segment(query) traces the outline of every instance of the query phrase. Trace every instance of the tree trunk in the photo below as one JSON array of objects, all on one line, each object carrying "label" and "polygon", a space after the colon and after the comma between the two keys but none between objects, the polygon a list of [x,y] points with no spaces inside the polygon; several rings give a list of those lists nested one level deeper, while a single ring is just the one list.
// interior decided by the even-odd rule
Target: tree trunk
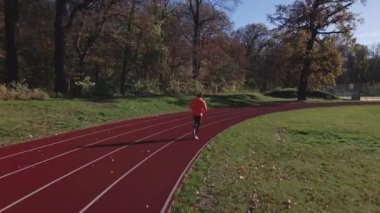
[{"label": "tree trunk", "polygon": [[65,47],[65,21],[68,17],[68,13],[67,8],[68,0],[57,0],[56,4],[56,8],[55,31],[55,92],[57,93],[59,92],[68,95],[68,86],[67,77],[65,71],[65,58],[66,54]]},{"label": "tree trunk", "polygon": [[354,84],[353,93],[351,97],[351,100],[360,100],[361,98],[361,94],[363,82],[361,73],[360,72],[359,68],[356,68],[357,71],[355,72],[357,73],[355,77]]},{"label": "tree trunk", "polygon": [[199,79],[200,71],[200,63],[201,55],[200,57],[201,51],[201,28],[200,13],[200,9],[202,2],[203,1],[198,0],[194,1],[195,5],[190,4],[190,8],[192,15],[194,27],[193,25],[193,29],[192,50],[192,67],[193,77],[194,81]]},{"label": "tree trunk", "polygon": [[5,60],[7,72],[7,82],[9,83],[13,82],[17,82],[19,77],[18,72],[18,60],[16,40],[16,34],[18,18],[18,0],[4,0],[4,9],[5,37],[6,55]]},{"label": "tree trunk", "polygon": [[355,82],[354,85],[353,93],[351,97],[351,100],[360,100],[361,98],[361,96],[362,84],[363,86],[362,82]]},{"label": "tree trunk", "polygon": [[306,100],[307,94],[308,83],[309,73],[308,75],[310,68],[310,64],[311,64],[309,60],[308,60],[304,63],[304,67],[301,74],[298,87],[298,101],[302,101]]},{"label": "tree trunk", "polygon": [[197,80],[199,79],[200,71],[200,31],[200,25],[195,20],[194,27],[194,31],[192,45],[193,45],[192,50],[192,65],[193,77],[196,81]]},{"label": "tree trunk", "polygon": [[128,59],[129,55],[129,51],[128,44],[126,44],[124,51],[123,65],[122,70],[120,81],[120,93],[124,95],[125,95],[125,83],[127,71]]},{"label": "tree trunk", "polygon": [[80,81],[84,81],[85,77],[85,56],[83,55],[82,54],[79,58],[79,79]]},{"label": "tree trunk", "polygon": [[[120,93],[124,95],[126,92],[125,86],[126,76],[128,72],[129,68],[128,69],[130,62],[130,50],[128,40],[124,48],[124,53],[123,64],[120,81]],[[127,36],[127,40],[132,31],[132,21],[134,20],[134,16],[136,7],[136,0],[132,0],[131,5],[132,3],[129,13],[128,18],[128,22],[127,27],[128,25],[127,31],[128,35]]]},{"label": "tree trunk", "polygon": [[[83,55],[79,55],[79,81],[82,82],[85,80],[85,56]],[[83,86],[81,85],[76,85],[75,89],[72,89],[72,94],[74,94],[74,96],[79,97],[82,95],[83,90]]]},{"label": "tree trunk", "polygon": [[308,42],[307,44],[306,51],[306,58],[304,62],[302,70],[299,81],[298,88],[298,101],[302,101],[306,100],[307,96],[308,82],[309,76],[310,78],[311,66],[312,62],[310,56],[310,55],[312,52],[316,35],[317,35],[316,32],[314,33],[312,33],[311,37]]},{"label": "tree trunk", "polygon": [[100,74],[100,66],[97,64],[95,67],[94,77],[95,81],[95,86],[97,86],[99,82]]}]

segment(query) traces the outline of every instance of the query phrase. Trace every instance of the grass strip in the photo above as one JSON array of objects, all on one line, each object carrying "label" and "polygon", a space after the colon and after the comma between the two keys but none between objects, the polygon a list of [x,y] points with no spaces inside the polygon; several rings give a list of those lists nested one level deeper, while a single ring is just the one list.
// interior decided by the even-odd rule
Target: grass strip
[{"label": "grass strip", "polygon": [[[87,100],[83,99],[74,99],[70,100],[64,99],[59,99],[16,101],[0,101],[0,145],[8,145],[55,134],[80,128],[89,127],[105,123],[133,118],[184,111],[188,111],[190,102],[195,97],[191,96],[180,96],[176,97],[160,96],[151,96],[149,97],[125,97]],[[251,92],[248,93],[224,94],[205,96],[208,105],[213,108],[218,107],[244,106],[255,105],[259,103],[281,101],[280,99],[266,97],[258,93]]]},{"label": "grass strip", "polygon": [[294,212],[380,212],[380,133],[379,129],[380,117],[380,106],[374,106],[348,107],[319,108],[278,113],[262,116],[237,125],[218,137],[202,154],[189,175],[185,183],[175,196],[173,212],[277,212],[281,211]]}]

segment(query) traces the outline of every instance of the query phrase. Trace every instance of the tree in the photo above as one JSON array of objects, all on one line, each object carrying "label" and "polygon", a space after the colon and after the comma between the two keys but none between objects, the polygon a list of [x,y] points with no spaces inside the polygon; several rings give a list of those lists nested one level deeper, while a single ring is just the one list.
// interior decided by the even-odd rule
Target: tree
[{"label": "tree", "polygon": [[64,0],[57,0],[56,3],[55,31],[55,91],[56,93],[60,92],[68,95],[69,87],[70,80],[66,73],[65,68],[66,47],[65,34],[67,30],[71,27],[78,12],[81,10],[85,9],[90,5],[96,2],[98,0],[84,0],[80,2],[76,1]]},{"label": "tree", "polygon": [[[169,19],[167,18],[173,13],[170,7],[170,0],[152,0],[147,2],[146,8],[147,8],[145,17],[149,16],[150,13],[150,21],[151,29],[149,33],[150,40],[149,42],[145,42],[148,47],[144,58],[151,62],[150,71],[151,69],[154,73],[152,74],[159,78],[159,86],[161,91],[164,91],[164,89],[167,85],[169,80],[166,78],[167,74],[166,69],[167,65],[166,60],[167,53],[166,49],[164,45],[164,32],[163,32],[165,24]],[[144,72],[147,73],[147,70]]]},{"label": "tree", "polygon": [[[249,71],[247,74],[246,78],[248,86],[258,86],[260,78],[264,79],[269,70],[264,71],[266,72],[261,72],[260,68],[265,64],[261,63],[265,60],[263,55],[266,55],[265,58],[269,58],[268,51],[263,53],[263,50],[268,49],[269,44],[271,39],[270,33],[266,26],[262,24],[250,24],[237,31],[237,35],[242,43],[246,49],[245,53],[248,64],[247,68]],[[261,89],[266,89],[265,83],[262,81]]]},{"label": "tree", "polygon": [[[336,78],[343,74],[343,58],[342,54],[340,50],[337,46],[337,42],[336,38],[332,37],[326,37],[323,42],[323,46],[315,46],[312,51],[308,56],[306,53],[306,48],[308,37],[306,33],[300,33],[293,39],[289,42],[285,42],[288,50],[288,55],[284,64],[287,70],[287,77],[291,79],[295,79],[300,76],[303,69],[303,64],[306,59],[307,61],[309,57],[312,59],[310,63],[310,75],[308,81],[308,88],[313,89],[323,89],[329,86],[334,86],[336,82]],[[296,82],[296,84],[288,86],[295,86],[299,83]]]},{"label": "tree", "polygon": [[6,53],[5,60],[7,72],[7,83],[13,82],[17,82],[19,77],[18,68],[18,58],[16,41],[16,37],[17,25],[19,17],[18,10],[18,0],[4,0],[4,12],[5,34],[5,40],[6,46],[5,44]]},{"label": "tree", "polygon": [[213,92],[218,92],[224,90],[233,90],[242,85],[245,77],[245,60],[241,60],[244,58],[244,47],[237,45],[239,44],[236,39],[230,38],[230,33],[232,28],[232,24],[226,15],[220,12],[219,18],[209,22],[204,27],[204,29],[201,35],[202,39],[202,50],[204,66],[202,77],[202,81],[204,82],[207,89],[212,89]]},{"label": "tree", "polygon": [[[192,66],[193,78],[197,80],[200,74],[201,60],[201,40],[202,40],[201,36],[204,25],[205,25],[209,22],[219,18],[222,13],[218,12],[218,9],[222,10],[223,9],[228,9],[226,5],[228,1],[226,0],[187,0],[187,6],[189,14],[193,23],[192,44]],[[236,3],[238,1],[232,1]]]},{"label": "tree", "polygon": [[246,51],[247,58],[248,58],[254,62],[260,53],[264,48],[264,47],[268,45],[268,41],[270,36],[269,31],[265,25],[261,24],[250,24],[237,31],[237,33],[238,33],[242,43],[243,43],[247,50]]},{"label": "tree", "polygon": [[347,65],[348,72],[350,73],[351,80],[354,84],[354,91],[351,98],[353,100],[360,100],[361,93],[363,85],[363,84],[367,79],[369,64],[370,60],[369,59],[370,53],[369,49],[365,46],[360,44],[354,44],[352,47],[350,52],[348,56]]},{"label": "tree", "polygon": [[132,47],[133,49],[132,40],[131,42],[133,35],[135,18],[137,11],[137,7],[138,1],[136,0],[131,0],[131,4],[129,8],[128,14],[126,15],[127,21],[126,28],[124,45],[123,58],[122,70],[120,78],[120,91],[121,95],[126,93],[126,89],[125,87],[127,75],[130,70],[131,70],[132,64],[133,59],[137,57],[137,51],[138,47],[135,48],[135,54],[132,53]]},{"label": "tree", "polygon": [[54,86],[54,72],[51,71],[54,69],[54,36],[54,28],[52,27],[54,24],[54,2],[47,0],[23,0],[19,2],[19,15],[20,13],[18,28],[19,33],[18,34],[17,43],[19,63],[19,76],[27,81],[28,86],[32,88],[36,87],[51,88]]},{"label": "tree", "polygon": [[209,40],[204,48],[204,62],[205,60],[204,66],[208,73],[203,74],[203,82],[205,82],[205,87],[211,90],[216,93],[222,91],[229,91],[234,90],[239,87],[244,83],[245,75],[245,61],[241,59],[244,58],[244,51],[240,51],[242,50],[241,46],[238,46],[236,40],[230,39],[226,34],[220,34],[215,36]]},{"label": "tree", "polygon": [[[302,64],[302,68],[299,79],[298,88],[298,100],[305,100],[308,86],[308,81],[312,73],[313,52],[315,48],[315,43],[319,44],[322,49],[324,46],[325,38],[329,37],[332,35],[342,35],[349,38],[357,20],[356,15],[349,11],[349,9],[358,0],[343,0],[339,1],[335,0],[297,0],[292,4],[287,6],[281,5],[277,6],[276,13],[269,17],[272,23],[278,25],[278,30],[282,30],[289,35],[294,36],[300,33],[304,33],[307,37],[305,44],[305,57]],[[364,4],[367,0],[359,0]]]},{"label": "tree", "polygon": [[181,22],[181,17],[174,15],[170,15],[167,20],[164,24],[163,28],[164,38],[165,47],[167,48],[167,58],[169,81],[178,81],[182,79],[181,75],[185,75],[184,69],[189,63],[188,59],[192,56],[188,53],[191,53],[191,47],[189,43],[187,38],[185,37],[183,32],[184,28]]},{"label": "tree", "polygon": [[369,83],[379,83],[380,81],[380,44],[378,44],[370,47],[370,55],[368,71],[368,79],[367,79]]},{"label": "tree", "polygon": [[56,0],[56,8],[55,31],[55,93],[61,92],[67,95],[68,91],[68,80],[65,71],[66,44],[65,43],[65,21],[68,17],[68,13],[67,9],[69,0]]},{"label": "tree", "polygon": [[[109,19],[117,15],[111,12],[114,8],[112,7],[116,5],[117,0],[102,0],[92,6],[92,7],[78,15],[76,26],[73,27],[75,32],[76,33],[72,33],[75,38],[73,39],[75,52],[78,57],[78,67],[79,83],[77,80],[76,84],[78,87],[76,90],[77,95],[81,95],[83,88],[79,82],[83,82],[86,77],[86,63],[89,56],[94,47],[95,44],[103,32]],[[95,79],[98,79],[99,72],[98,74],[95,74]],[[97,72],[98,68],[94,71]]]},{"label": "tree", "polygon": [[[4,66],[0,66],[0,83],[3,83],[7,81],[7,74],[5,68],[5,33],[0,33],[0,60]],[[0,22],[0,32],[4,32],[5,30],[4,22],[4,2],[2,1],[0,1],[0,20],[3,20],[1,21]]]}]

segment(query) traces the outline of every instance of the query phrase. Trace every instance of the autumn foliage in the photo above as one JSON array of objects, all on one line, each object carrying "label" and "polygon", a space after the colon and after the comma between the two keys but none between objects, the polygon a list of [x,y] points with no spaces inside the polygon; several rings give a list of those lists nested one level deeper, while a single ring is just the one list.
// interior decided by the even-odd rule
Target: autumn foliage
[{"label": "autumn foliage", "polygon": [[[280,22],[279,28],[271,30],[263,24],[253,23],[236,30],[228,15],[229,10],[237,6],[238,1],[230,0],[80,0],[69,1],[65,0],[20,0],[5,8],[3,0],[0,4],[0,59],[3,63],[0,67],[0,83],[9,84],[14,81],[27,81],[29,88],[37,88],[69,96],[83,96],[125,94],[144,94],[151,93],[170,94],[193,93],[200,90],[211,92],[224,92],[248,87],[265,91],[278,87],[299,87],[300,79],[307,77],[307,88],[323,89],[336,84],[345,71],[351,71],[347,67],[347,51],[354,42],[350,36],[351,28],[341,28],[343,36],[325,33],[329,22],[319,29],[318,34],[313,38],[310,30],[301,26],[308,21],[321,21],[320,17],[329,17],[328,13],[343,11],[342,15],[336,19],[327,19],[342,26],[354,26],[355,16],[348,11],[349,7],[343,8],[338,4],[334,6],[331,0],[331,5],[324,10],[318,10],[321,15],[313,19],[307,11],[297,10],[297,14],[290,12],[292,8],[302,8],[318,6],[318,0],[310,1],[310,5],[301,5],[299,1],[287,6],[278,6],[276,14],[272,14],[272,20]],[[4,15],[17,4],[18,16],[12,16],[10,20]],[[11,23],[12,34],[4,23]],[[373,59],[373,63],[370,67],[378,67]],[[313,44],[311,49],[309,44],[312,38]],[[372,76],[379,76],[372,71]],[[301,25],[294,20],[302,21]],[[7,52],[10,59],[6,58]]]}]

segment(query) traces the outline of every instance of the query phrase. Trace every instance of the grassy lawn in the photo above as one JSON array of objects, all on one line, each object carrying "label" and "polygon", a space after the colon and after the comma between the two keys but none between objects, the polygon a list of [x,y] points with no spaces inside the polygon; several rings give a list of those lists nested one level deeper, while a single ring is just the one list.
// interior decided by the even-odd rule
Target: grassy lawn
[{"label": "grassy lawn", "polygon": [[151,115],[169,112],[183,111],[184,107],[172,103],[175,99],[167,97],[163,98],[119,99],[103,101],[71,100],[55,99],[40,101],[0,101],[0,144],[7,144],[27,140],[36,137],[50,135],[59,132],[66,131],[83,127],[97,125],[102,123],[135,117],[139,117],[147,115]]},{"label": "grassy lawn", "polygon": [[192,170],[185,183],[176,195],[172,212],[277,212],[281,211],[292,212],[380,212],[380,133],[379,129],[380,119],[380,106],[367,106],[365,107],[341,107],[303,110],[272,114],[256,118],[238,125],[229,130],[215,140],[203,153]]},{"label": "grassy lawn", "polygon": [[[118,98],[98,100],[80,100],[76,99],[72,100],[59,99],[55,99],[36,101],[0,101],[0,146],[8,144],[16,143],[75,129],[97,125],[108,122],[138,117],[183,111],[187,111],[190,102],[194,97],[187,96],[180,97],[151,96],[153,97],[138,97]],[[205,97],[210,107],[242,106],[253,105],[259,102],[266,102],[279,101],[282,99],[269,98],[256,93],[242,93],[230,95],[214,95]]]}]

